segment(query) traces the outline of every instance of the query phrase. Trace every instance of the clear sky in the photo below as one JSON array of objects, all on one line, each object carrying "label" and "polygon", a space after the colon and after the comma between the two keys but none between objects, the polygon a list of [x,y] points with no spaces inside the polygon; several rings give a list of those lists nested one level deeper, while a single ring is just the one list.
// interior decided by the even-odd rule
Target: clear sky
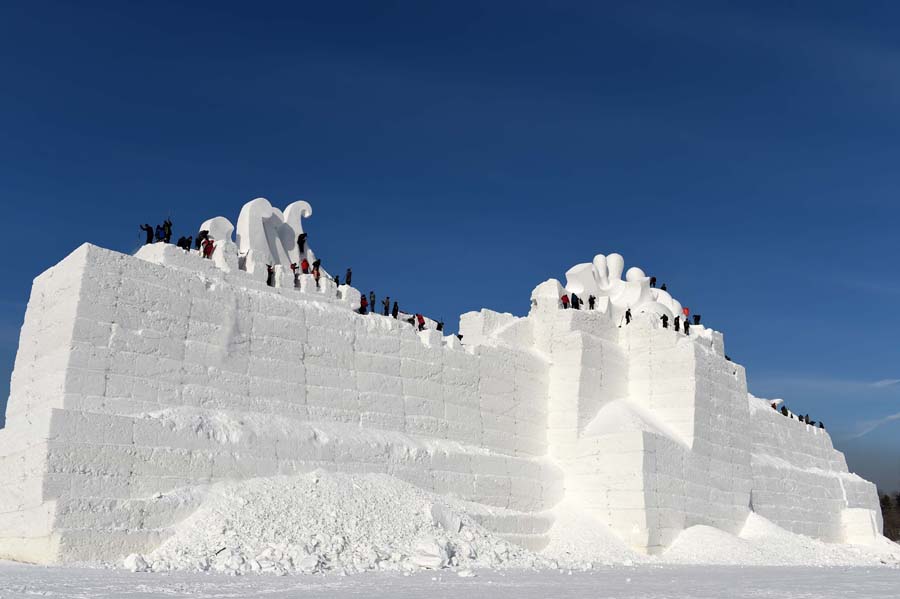
[{"label": "clear sky", "polygon": [[6,256],[0,263],[0,396],[5,398],[31,280],[85,241],[129,253],[139,245],[138,224],[173,217],[176,238],[215,214],[235,220],[242,203],[262,195],[278,206],[303,198],[314,204],[309,241],[334,272],[353,265],[356,285],[395,297],[405,306],[455,323],[460,313],[483,307],[524,314],[534,285],[598,254],[616,251],[668,284],[674,295],[725,334],[729,356],[748,367],[750,391],[763,397],[784,397],[794,410],[825,421],[854,470],[888,488],[900,488],[900,281],[897,268],[900,167],[900,6],[891,2],[625,2],[207,2],[53,2],[9,0],[0,4],[0,195]]}]

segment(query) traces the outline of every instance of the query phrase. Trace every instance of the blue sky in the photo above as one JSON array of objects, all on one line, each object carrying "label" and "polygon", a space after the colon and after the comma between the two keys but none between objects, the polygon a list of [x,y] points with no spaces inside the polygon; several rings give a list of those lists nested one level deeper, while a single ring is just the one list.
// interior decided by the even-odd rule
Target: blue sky
[{"label": "blue sky", "polygon": [[176,236],[194,232],[201,220],[220,214],[235,220],[242,203],[262,195],[277,205],[306,198],[316,211],[308,226],[311,243],[332,270],[354,267],[356,283],[451,323],[464,311],[484,307],[524,314],[532,286],[600,253],[618,252],[657,277],[710,325],[725,332],[728,354],[748,368],[751,392],[784,399],[797,411],[825,421],[855,470],[888,488],[900,488],[900,326],[897,229],[900,181],[900,7],[888,2],[618,3],[517,2],[154,3],[9,1],[0,4],[0,181],[7,257],[0,265],[0,395],[5,398],[31,279],[84,241],[127,252],[137,248],[140,224],[172,215]]}]

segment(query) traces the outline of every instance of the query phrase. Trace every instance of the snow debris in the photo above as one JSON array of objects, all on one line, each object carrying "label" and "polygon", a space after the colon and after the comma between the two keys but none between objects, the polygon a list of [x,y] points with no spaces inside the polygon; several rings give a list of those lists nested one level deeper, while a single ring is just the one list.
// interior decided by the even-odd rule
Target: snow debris
[{"label": "snow debris", "polygon": [[139,560],[151,571],[208,570],[236,575],[252,573],[279,574],[334,572],[348,574],[376,570],[408,572],[423,569],[463,568],[550,567],[551,561],[502,539],[477,524],[477,506],[450,498],[434,495],[383,473],[356,475],[320,471],[303,475],[253,479],[238,483],[221,483],[210,488],[197,510],[175,528],[174,534],[156,550],[146,556],[129,556],[130,563]]}]

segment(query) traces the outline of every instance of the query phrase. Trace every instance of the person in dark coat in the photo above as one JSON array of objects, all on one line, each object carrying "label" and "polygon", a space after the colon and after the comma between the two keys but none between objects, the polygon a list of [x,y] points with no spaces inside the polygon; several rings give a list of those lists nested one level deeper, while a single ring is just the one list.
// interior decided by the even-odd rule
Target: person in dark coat
[{"label": "person in dark coat", "polygon": [[200,230],[195,241],[195,249],[200,250],[203,244],[203,241],[207,239],[209,235],[209,230]]},{"label": "person in dark coat", "polygon": [[680,316],[675,316],[673,323],[674,329],[677,332],[681,331],[680,330]]},{"label": "person in dark coat", "polygon": [[595,308],[596,297],[592,295],[589,295],[588,302],[589,306],[589,310],[594,310]]},{"label": "person in dark coat", "polygon": [[820,421],[818,424],[818,425],[820,429],[824,429],[825,428],[823,422]]},{"label": "person in dark coat", "polygon": [[352,284],[352,270],[351,268],[347,268],[345,275],[345,284],[349,286],[350,285]]},{"label": "person in dark coat", "polygon": [[783,416],[788,416],[789,414],[788,410],[787,410],[786,406],[782,405],[781,410],[780,410]]},{"label": "person in dark coat", "polygon": [[291,263],[290,268],[293,274],[294,280],[294,287],[299,287],[299,268],[297,263]]},{"label": "person in dark coat", "polygon": [[157,225],[155,231],[155,241],[157,242],[164,241],[165,237],[165,228],[161,225]]},{"label": "person in dark coat", "polygon": [[693,317],[693,324],[696,325],[700,325],[701,319],[701,315],[699,314],[694,314]]},{"label": "person in dark coat", "polygon": [[689,330],[690,324],[686,317],[683,324],[683,328],[685,335],[690,335]]},{"label": "person in dark coat", "polygon": [[571,304],[573,309],[577,310],[581,309],[579,307],[581,301],[575,293],[573,292],[571,295]]},{"label": "person in dark coat", "polygon": [[150,224],[144,224],[140,226],[140,230],[145,232],[146,237],[145,241],[145,245],[153,243],[154,237],[154,231]]},{"label": "person in dark coat", "polygon": [[655,288],[657,280],[655,276],[651,276],[650,278],[650,282],[649,284],[651,288]]},{"label": "person in dark coat", "polygon": [[163,222],[164,238],[164,242],[169,244],[171,239],[172,233],[172,223],[168,218]]},{"label": "person in dark coat", "polygon": [[306,232],[299,234],[297,240],[298,250],[301,255],[305,253],[306,242],[307,238]]},{"label": "person in dark coat", "polygon": [[367,313],[368,301],[365,294],[361,294],[360,299],[360,303],[359,312],[361,315],[365,315]]},{"label": "person in dark coat", "polygon": [[398,319],[399,309],[398,302],[394,300],[391,315],[394,319]]},{"label": "person in dark coat", "polygon": [[663,314],[660,318],[662,322],[662,327],[664,328],[668,328],[668,321],[669,319],[667,315]]},{"label": "person in dark coat", "polygon": [[667,291],[667,285],[664,283],[663,283],[660,288],[660,290],[665,291]]},{"label": "person in dark coat", "polygon": [[340,284],[339,275],[335,275],[333,280],[336,286],[340,286]]},{"label": "person in dark coat", "polygon": [[319,269],[321,264],[321,260],[320,259],[316,259],[312,264],[313,271],[314,270]]},{"label": "person in dark coat", "polygon": [[625,317],[626,325],[631,323],[632,318],[632,314],[630,308],[628,308],[625,313]]},{"label": "person in dark coat", "polygon": [[383,316],[389,316],[391,304],[389,295],[387,296],[383,299],[382,303],[383,311]]},{"label": "person in dark coat", "polygon": [[185,240],[185,236],[180,236],[176,243],[176,246],[181,249],[184,249]]},{"label": "person in dark coat", "polygon": [[267,285],[271,287],[275,287],[275,274],[273,266],[267,263]]},{"label": "person in dark coat", "polygon": [[436,328],[437,331],[442,332],[444,328],[444,324],[443,321],[441,321],[437,323]]},{"label": "person in dark coat", "polygon": [[375,291],[370,291],[369,296],[369,301],[370,309],[372,314],[375,314],[377,309],[376,306],[376,296],[374,292]]},{"label": "person in dark coat", "polygon": [[188,252],[192,249],[191,248],[193,240],[192,236],[188,236],[187,238],[186,236],[184,250]]}]

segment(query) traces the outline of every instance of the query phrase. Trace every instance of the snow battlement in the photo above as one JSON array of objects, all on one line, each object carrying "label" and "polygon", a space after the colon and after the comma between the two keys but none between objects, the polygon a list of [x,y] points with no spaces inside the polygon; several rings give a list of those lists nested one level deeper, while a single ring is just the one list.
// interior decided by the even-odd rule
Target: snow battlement
[{"label": "snow battlement", "polygon": [[[0,557],[39,562],[110,560],[155,548],[196,508],[205,488],[216,482],[302,473],[317,469],[388,474],[426,490],[464,500],[473,519],[518,545],[541,549],[563,498],[584,508],[634,548],[655,554],[671,544],[683,529],[700,523],[736,533],[753,511],[792,531],[835,542],[871,542],[881,535],[881,516],[874,485],[850,473],[827,433],[784,416],[748,394],[744,368],[726,358],[722,334],[697,324],[686,333],[662,322],[683,315],[681,304],[634,267],[621,278],[625,261],[615,253],[569,269],[565,286],[551,279],[534,288],[530,313],[525,318],[486,310],[461,315],[458,336],[445,336],[428,320],[423,331],[401,318],[359,313],[360,291],[337,283],[325,271],[303,275],[290,265],[316,262],[308,243],[297,243],[312,207],[299,201],[280,211],[261,198],[244,206],[236,229],[222,216],[202,224],[214,249],[206,255],[163,243],[146,245],[132,257],[87,244],[35,279],[20,339],[4,430],[0,431]],[[559,298],[573,294],[594,299],[594,309],[563,309]]]}]

